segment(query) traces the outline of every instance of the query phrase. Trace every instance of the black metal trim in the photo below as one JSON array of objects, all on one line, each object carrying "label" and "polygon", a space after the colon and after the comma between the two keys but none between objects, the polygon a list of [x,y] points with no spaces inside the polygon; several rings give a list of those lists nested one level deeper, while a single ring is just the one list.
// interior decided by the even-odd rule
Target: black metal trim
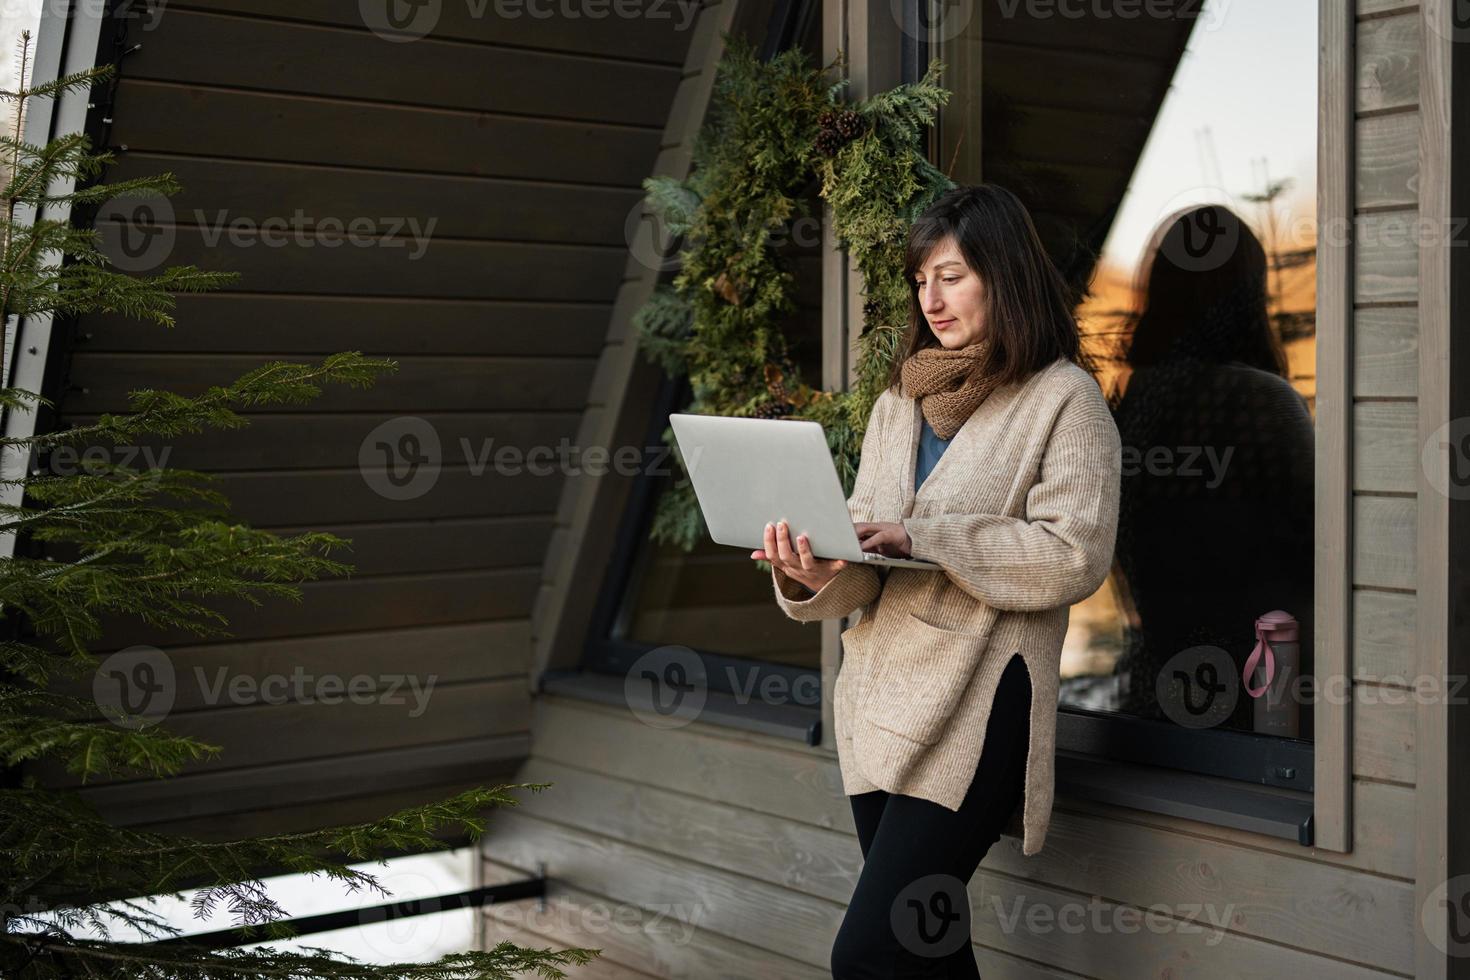
[{"label": "black metal trim", "polygon": [[1304,846],[1314,845],[1313,796],[1309,793],[1249,786],[1227,778],[1187,774],[1151,766],[1131,765],[1095,755],[1058,751],[1055,772],[1056,798],[1061,803],[1068,797],[1128,807],[1295,841]]},{"label": "black metal trim", "polygon": [[[532,898],[545,898],[547,880],[544,875],[505,883],[481,887],[457,893],[282,920],[281,924],[289,925],[298,936],[358,927],[409,917],[483,906],[488,904]],[[272,939],[260,927],[238,927],[156,941],[148,945],[189,947],[199,949],[224,949]]]},{"label": "black metal trim", "polygon": [[1315,784],[1315,750],[1313,742],[1225,729],[1185,729],[1173,723],[1072,707],[1063,704],[1058,712],[1056,730],[1057,749],[1081,752],[1123,762],[1218,777],[1275,788],[1313,792]]}]

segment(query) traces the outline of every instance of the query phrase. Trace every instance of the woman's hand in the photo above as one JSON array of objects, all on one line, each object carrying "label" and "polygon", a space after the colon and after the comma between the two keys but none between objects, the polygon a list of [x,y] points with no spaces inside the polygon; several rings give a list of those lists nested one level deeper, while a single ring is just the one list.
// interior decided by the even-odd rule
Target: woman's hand
[{"label": "woman's hand", "polygon": [[863,550],[891,557],[910,558],[912,541],[902,523],[882,522],[871,523],[859,522],[855,526]]},{"label": "woman's hand", "polygon": [[769,559],[773,566],[814,592],[818,591],[849,564],[841,559],[828,560],[818,559],[812,555],[807,535],[799,535],[794,548],[790,539],[788,525],[784,520],[777,525],[767,523],[764,534],[764,549],[757,549],[751,553],[752,559]]}]

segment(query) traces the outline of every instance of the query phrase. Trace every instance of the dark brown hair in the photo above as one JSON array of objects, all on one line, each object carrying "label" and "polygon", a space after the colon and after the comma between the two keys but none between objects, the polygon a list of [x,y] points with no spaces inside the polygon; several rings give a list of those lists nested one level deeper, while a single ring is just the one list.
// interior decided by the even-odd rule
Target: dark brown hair
[{"label": "dark brown hair", "polygon": [[1129,317],[1130,339],[1124,360],[1133,367],[1157,364],[1173,357],[1188,357],[1216,364],[1234,360],[1286,378],[1288,365],[1285,354],[1273,331],[1268,310],[1266,252],[1251,228],[1230,209],[1220,205],[1204,205],[1177,213],[1156,227],[1139,280],[1146,285],[1142,310]]},{"label": "dark brown hair", "polygon": [[970,270],[979,276],[985,288],[985,336],[992,339],[989,363],[976,365],[973,376],[996,373],[1000,385],[1021,381],[1062,357],[1092,370],[1081,346],[1072,293],[1045,250],[1026,207],[1012,192],[994,183],[957,187],[941,196],[919,216],[910,229],[903,274],[909,290],[909,325],[889,375],[889,388],[899,388],[903,361],[923,348],[942,346],[929,326],[921,308],[915,276],[921,272],[931,252],[950,236]]}]

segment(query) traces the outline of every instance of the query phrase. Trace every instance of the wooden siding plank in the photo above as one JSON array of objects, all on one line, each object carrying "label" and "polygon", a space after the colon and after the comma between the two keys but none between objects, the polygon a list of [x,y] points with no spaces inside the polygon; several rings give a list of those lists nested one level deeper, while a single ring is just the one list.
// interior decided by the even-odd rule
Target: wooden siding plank
[{"label": "wooden siding plank", "polygon": [[[302,412],[302,406],[281,406],[277,413],[244,415],[249,424],[239,429],[143,439],[122,447],[79,447],[77,453],[107,451],[113,461],[141,470],[164,465],[208,472],[215,471],[356,468],[365,454],[378,467],[388,457],[367,442],[389,420],[384,414]],[[575,411],[545,411],[445,414],[420,411],[412,416],[430,424],[439,442],[438,465],[467,466],[486,474],[486,479],[511,474],[518,466],[547,476],[546,467],[569,471],[576,460],[571,442],[578,416]],[[96,415],[66,415],[67,423],[84,426],[96,420]],[[76,457],[66,456],[52,463],[52,467],[72,467]],[[457,372],[461,384],[479,383],[466,370]],[[146,382],[146,370],[132,374],[133,384]]]},{"label": "wooden siding plank", "polygon": [[[439,412],[503,412],[568,413],[581,411],[595,364],[590,358],[488,357],[399,357],[397,370],[381,375],[369,388],[329,385],[309,404],[313,412],[410,412],[415,415]],[[71,381],[77,388],[65,401],[66,414],[83,416],[128,409],[128,392],[144,388],[161,388],[188,396],[200,395],[210,386],[227,384],[270,360],[257,355],[209,354],[79,353],[73,359]],[[531,432],[555,424],[559,433],[571,431],[564,418],[538,424],[526,419],[510,434]],[[301,404],[252,406],[252,412],[302,412]],[[360,438],[349,447],[354,453],[361,439],[387,418],[363,417]],[[464,463],[456,445],[444,462]],[[228,441],[235,433],[211,433],[211,438]]]},{"label": "wooden siding plank", "polygon": [[[279,295],[222,291],[210,294],[182,294],[177,297],[174,329],[162,329],[117,315],[90,315],[82,318],[77,340],[87,351],[115,351],[252,353],[286,357],[310,353],[323,354],[346,350],[397,357],[420,355],[474,355],[589,357],[600,351],[610,302],[571,303],[509,299],[448,299],[440,297],[391,297]],[[556,329],[540,329],[545,324],[555,324]]]},{"label": "wooden siding plank", "polygon": [[1357,149],[1355,206],[1360,209],[1417,204],[1418,199],[1419,173],[1418,144],[1420,121],[1418,112],[1406,112],[1364,118],[1357,121],[1356,143]]},{"label": "wooden siding plank", "polygon": [[[477,785],[484,785],[484,780],[462,781],[443,786],[427,786],[399,791],[376,791],[366,779],[359,795],[344,799],[298,804],[288,802],[263,809],[234,812],[149,824],[146,828],[164,834],[188,836],[205,840],[237,840],[249,836],[294,833],[334,826],[373,821],[403,809],[435,802]],[[445,828],[433,835],[451,846],[464,846],[469,842],[453,837],[453,828]]]},{"label": "wooden siding plank", "polygon": [[[162,648],[175,672],[170,713],[215,709],[216,690],[223,691],[230,678],[240,676],[257,679],[273,675],[289,676],[298,669],[313,677],[335,672],[345,676],[368,675],[375,683],[383,675],[402,673],[410,660],[416,675],[436,677],[436,685],[503,678],[523,673],[529,653],[529,623],[524,619],[287,638],[261,641],[227,642]],[[230,707],[288,697],[291,691],[269,692],[264,700],[258,690],[242,687],[228,697]],[[53,682],[52,690],[90,698],[94,684],[90,676]]]},{"label": "wooden siding plank", "polygon": [[1415,735],[1417,699],[1415,693],[1395,686],[1369,683],[1353,684],[1354,776],[1408,783],[1416,783]]},{"label": "wooden siding plank", "polygon": [[[499,47],[523,47],[606,57],[612,51],[620,57],[673,65],[681,65],[690,30],[690,3],[661,0],[623,0],[617,11],[634,11],[636,15],[598,16],[589,8],[586,16],[562,17],[533,16],[534,7],[511,4],[501,8],[512,16],[487,16],[486,2],[436,4],[429,39],[471,42]],[[293,0],[171,0],[168,10],[193,9],[236,13],[253,17],[269,17],[339,26],[364,31],[368,29],[357,6],[303,5]],[[495,51],[484,51],[482,57],[495,57]]]},{"label": "wooden siding plank", "polygon": [[1418,6],[1418,0],[1356,0],[1356,13],[1359,18],[1364,18],[1402,13],[1415,10]]},{"label": "wooden siding plank", "polygon": [[1359,113],[1418,105],[1419,99],[1419,19],[1416,11],[1412,10],[1399,15],[1360,21],[1357,28],[1356,107]]},{"label": "wooden siding plank", "polygon": [[1391,677],[1414,679],[1413,651],[1416,645],[1416,596],[1409,592],[1386,592],[1371,588],[1359,588],[1354,591],[1353,616],[1353,675],[1355,679],[1378,681]]},{"label": "wooden siding plank", "polygon": [[363,795],[363,785],[392,785],[399,791],[479,781],[482,785],[513,782],[516,765],[530,750],[530,737],[522,732],[460,741],[390,749],[382,751],[179,776],[157,784],[122,783],[82,787],[78,794],[117,825],[146,826],[179,821],[204,822],[211,818],[258,814],[262,810],[319,806]]},{"label": "wooden siding plank", "polygon": [[1359,308],[1353,318],[1352,395],[1359,396],[1416,397],[1418,389],[1418,307]]},{"label": "wooden siding plank", "polygon": [[[512,48],[487,51],[481,46],[424,39],[414,43],[387,43],[372,32],[200,12],[171,6],[168,17],[158,17],[146,44],[127,60],[126,75],[131,78],[216,86],[284,90],[296,94],[472,111],[510,111],[525,115],[662,127],[679,80],[678,66]],[[223,47],[231,52],[229,59],[218,56]],[[250,65],[251,75],[243,76],[241,65]]]},{"label": "wooden siding plank", "polygon": [[627,246],[628,213],[643,199],[641,187],[577,185],[536,180],[378,171],[352,166],[327,167],[253,160],[197,158],[129,150],[108,170],[106,183],[112,184],[169,170],[178,180],[182,189],[167,199],[178,220],[208,226],[222,213],[230,222],[242,219],[257,222],[279,217],[298,219],[304,226],[331,217],[347,223],[364,216],[376,219],[415,217],[435,234],[446,238]]},{"label": "wooden siding plank", "polygon": [[614,293],[621,280],[625,246],[544,244],[450,240],[436,235],[429,224],[410,224],[406,220],[367,218],[364,231],[326,232],[288,230],[286,216],[278,227],[243,225],[237,231],[230,217],[214,212],[202,223],[161,224],[161,248],[127,270],[156,273],[166,265],[191,264],[210,271],[239,274],[233,287],[245,291],[382,296],[399,296],[601,302]]},{"label": "wooden siding plank", "polygon": [[476,473],[462,466],[443,467],[432,487],[420,495],[405,499],[387,499],[368,484],[360,470],[283,471],[241,472],[218,476],[217,487],[230,501],[235,517],[254,526],[312,526],[342,522],[395,521],[517,515],[542,515],[559,492],[559,475]]},{"label": "wooden siding plank", "polygon": [[[647,128],[406,107],[207,89],[127,79],[125,73],[117,88],[112,142],[135,150],[437,173],[637,187],[659,151],[658,132]],[[178,125],[178,119],[189,119],[188,127]]]},{"label": "wooden siding plank", "polygon": [[1352,420],[1354,437],[1353,466],[1353,490],[1359,491],[1415,493],[1420,465],[1420,449],[1417,431],[1417,405],[1413,402],[1370,402],[1357,402],[1353,407]]},{"label": "wooden siding plank", "polygon": [[[413,576],[382,576],[360,580],[343,579],[302,583],[300,603],[267,598],[257,608],[244,600],[213,600],[205,605],[223,612],[235,641],[481,621],[526,617],[539,579],[539,566]],[[95,649],[117,649],[136,644],[165,647],[197,642],[197,635],[183,630],[149,627],[132,618],[114,615],[101,618],[102,638]]]},{"label": "wooden siding plank", "polygon": [[[171,732],[222,747],[217,759],[189,762],[180,769],[179,777],[191,773],[218,772],[340,756],[345,745],[355,753],[389,750],[445,742],[506,735],[529,729],[528,695],[523,677],[435,686],[421,702],[406,692],[401,703],[363,702],[344,698],[338,703],[320,702],[254,705],[169,715],[164,722]],[[46,777],[48,785],[75,787],[81,780],[50,761],[37,765],[33,771]],[[128,784],[138,779],[94,780],[89,785]]]},{"label": "wooden siding plank", "polygon": [[1355,302],[1418,302],[1418,215],[1414,210],[1357,215],[1354,246],[1355,264]]},{"label": "wooden siding plank", "polygon": [[1417,506],[1414,498],[1356,495],[1353,499],[1353,570],[1352,581],[1354,585],[1409,589],[1415,588],[1416,547],[1413,541]]}]

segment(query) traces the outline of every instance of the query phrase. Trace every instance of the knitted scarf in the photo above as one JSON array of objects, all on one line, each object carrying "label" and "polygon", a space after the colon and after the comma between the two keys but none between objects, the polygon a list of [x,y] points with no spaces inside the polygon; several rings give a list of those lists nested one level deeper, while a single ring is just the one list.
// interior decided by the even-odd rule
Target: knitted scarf
[{"label": "knitted scarf", "polygon": [[905,396],[919,399],[921,410],[931,427],[941,439],[950,439],[968,419],[976,408],[996,388],[997,378],[992,374],[986,374],[971,382],[965,382],[966,375],[978,364],[984,362],[989,352],[990,340],[981,341],[953,350],[941,347],[925,347],[910,356],[901,365],[901,381]]}]

